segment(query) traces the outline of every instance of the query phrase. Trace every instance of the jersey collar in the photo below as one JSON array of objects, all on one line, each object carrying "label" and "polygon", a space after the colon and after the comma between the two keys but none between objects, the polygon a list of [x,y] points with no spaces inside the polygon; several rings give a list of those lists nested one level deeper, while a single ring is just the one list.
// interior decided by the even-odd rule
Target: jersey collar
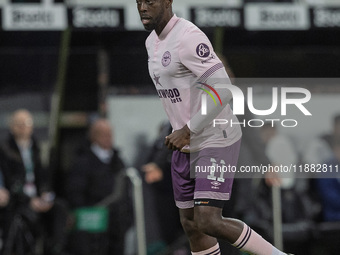
[{"label": "jersey collar", "polygon": [[177,17],[175,13],[173,16],[164,28],[160,35],[159,36],[159,40],[164,40],[169,33],[178,21],[180,18]]}]

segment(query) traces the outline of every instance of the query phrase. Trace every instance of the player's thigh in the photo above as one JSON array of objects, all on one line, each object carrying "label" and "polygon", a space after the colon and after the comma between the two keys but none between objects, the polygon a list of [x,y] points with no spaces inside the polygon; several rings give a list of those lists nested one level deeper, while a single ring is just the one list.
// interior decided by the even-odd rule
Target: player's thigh
[{"label": "player's thigh", "polygon": [[194,209],[193,207],[191,208],[183,209],[179,209],[180,220],[183,227],[185,231],[188,231],[195,228],[194,215]]}]

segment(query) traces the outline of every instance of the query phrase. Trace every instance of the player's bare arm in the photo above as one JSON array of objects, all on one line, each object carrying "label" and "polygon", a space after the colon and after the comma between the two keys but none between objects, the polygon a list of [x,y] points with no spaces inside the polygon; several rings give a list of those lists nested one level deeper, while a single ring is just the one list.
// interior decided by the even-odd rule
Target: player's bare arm
[{"label": "player's bare arm", "polygon": [[186,124],[183,128],[175,131],[171,134],[165,137],[165,144],[169,149],[174,150],[181,150],[184,146],[189,145],[190,141],[190,130]]}]

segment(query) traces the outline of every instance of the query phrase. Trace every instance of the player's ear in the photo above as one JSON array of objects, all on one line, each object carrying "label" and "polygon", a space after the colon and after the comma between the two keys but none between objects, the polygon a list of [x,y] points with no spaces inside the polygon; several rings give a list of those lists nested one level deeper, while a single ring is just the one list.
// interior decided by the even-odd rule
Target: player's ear
[{"label": "player's ear", "polygon": [[166,7],[169,8],[172,6],[173,0],[166,0]]}]

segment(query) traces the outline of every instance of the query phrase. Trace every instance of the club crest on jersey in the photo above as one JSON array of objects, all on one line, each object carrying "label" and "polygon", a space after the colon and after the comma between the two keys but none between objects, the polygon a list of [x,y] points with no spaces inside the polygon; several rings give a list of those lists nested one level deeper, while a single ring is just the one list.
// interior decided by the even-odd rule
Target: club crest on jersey
[{"label": "club crest on jersey", "polygon": [[166,51],[163,55],[162,60],[162,64],[165,68],[166,67],[171,63],[171,53],[168,51]]},{"label": "club crest on jersey", "polygon": [[210,56],[210,51],[209,46],[203,43],[201,43],[197,46],[196,51],[197,55],[200,57],[205,58],[209,56]]}]

